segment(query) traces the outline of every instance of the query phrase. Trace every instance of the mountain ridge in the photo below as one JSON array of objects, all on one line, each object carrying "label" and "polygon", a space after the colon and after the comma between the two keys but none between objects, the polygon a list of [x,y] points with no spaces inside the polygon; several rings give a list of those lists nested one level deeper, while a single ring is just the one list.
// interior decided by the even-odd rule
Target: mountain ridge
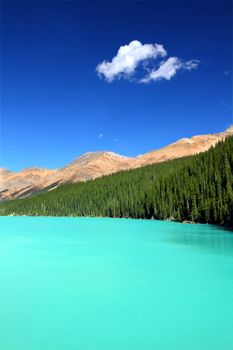
[{"label": "mountain ridge", "polygon": [[25,168],[18,172],[14,172],[0,167],[0,200],[6,200],[25,197],[35,193],[50,190],[62,184],[71,183],[82,182],[118,172],[119,171],[126,170],[161,162],[192,155],[206,151],[212,146],[216,146],[216,143],[228,136],[233,134],[233,126],[230,126],[226,131],[213,134],[196,135],[189,138],[182,138],[166,146],[159,149],[150,151],[144,154],[133,157],[129,157],[109,151],[88,152],[76,158],[67,165],[57,169],[50,169],[35,167],[31,167]]}]

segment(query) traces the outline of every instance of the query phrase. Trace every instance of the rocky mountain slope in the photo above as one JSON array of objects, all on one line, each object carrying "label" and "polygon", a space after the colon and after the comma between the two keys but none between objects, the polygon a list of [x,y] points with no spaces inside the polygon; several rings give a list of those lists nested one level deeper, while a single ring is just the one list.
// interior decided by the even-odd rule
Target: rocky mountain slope
[{"label": "rocky mountain slope", "polygon": [[137,157],[137,159],[141,165],[145,165],[164,161],[182,157],[191,155],[206,151],[212,146],[215,146],[216,143],[228,136],[233,134],[233,125],[224,132],[214,134],[200,135],[194,136],[190,138],[183,138],[169,145],[158,150],[152,151],[145,154]]},{"label": "rocky mountain slope", "polygon": [[0,199],[3,200],[18,198],[22,198],[34,193],[51,190],[61,184],[85,181],[124,170],[173,159],[191,155],[205,151],[227,136],[233,134],[233,126],[224,132],[213,134],[193,136],[194,137],[181,139],[176,142],[169,145],[158,150],[152,151],[134,158],[122,156],[111,152],[93,152],[87,153],[80,157],[76,158],[73,162],[62,168],[51,170],[39,168],[28,168],[18,172],[12,172],[5,169],[0,169]]}]

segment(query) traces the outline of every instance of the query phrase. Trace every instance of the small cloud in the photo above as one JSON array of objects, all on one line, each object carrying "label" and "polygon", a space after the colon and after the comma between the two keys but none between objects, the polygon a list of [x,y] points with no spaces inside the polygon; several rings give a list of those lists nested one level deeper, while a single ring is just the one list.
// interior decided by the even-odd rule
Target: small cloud
[{"label": "small cloud", "polygon": [[105,61],[97,65],[96,70],[99,76],[102,76],[109,82],[113,81],[115,78],[125,76],[123,77],[128,78],[133,75],[136,69],[140,63],[149,59],[154,59],[159,56],[166,57],[167,53],[162,45],[156,44],[142,44],[139,40],[134,40],[127,45],[121,46],[118,51],[115,57],[113,57],[111,62]]},{"label": "small cloud", "polygon": [[95,139],[100,140],[102,139],[104,135],[101,133],[99,133],[96,137],[95,135]]},{"label": "small cloud", "polygon": [[192,71],[190,70],[195,69],[198,67],[199,61],[197,60],[192,60],[184,62],[177,57],[171,57],[164,61],[160,64],[159,68],[153,70],[144,78],[139,81],[142,83],[148,83],[152,81],[156,81],[164,79],[169,80],[174,76],[175,76],[178,70],[183,70]]},{"label": "small cloud", "polygon": [[193,59],[194,60],[190,60],[182,63],[182,68],[183,70],[187,70],[189,71],[193,69],[197,69],[200,62],[199,60]]},{"label": "small cloud", "polygon": [[[132,79],[138,71],[143,72],[144,77],[133,80],[142,83],[148,83],[152,81],[157,81],[163,79],[170,80],[179,70],[190,71],[197,68],[200,62],[196,60],[183,61],[177,57],[170,57],[165,60],[162,60],[156,68],[151,68],[150,63],[160,58],[164,59],[167,55],[167,52],[161,44],[142,44],[139,40],[134,40],[127,45],[121,46],[118,50],[117,54],[113,57],[111,61],[107,61],[105,60],[96,67],[97,74],[104,77],[106,81],[111,82],[116,79],[124,78],[125,79],[132,80]],[[143,69],[136,69],[140,67]]]}]

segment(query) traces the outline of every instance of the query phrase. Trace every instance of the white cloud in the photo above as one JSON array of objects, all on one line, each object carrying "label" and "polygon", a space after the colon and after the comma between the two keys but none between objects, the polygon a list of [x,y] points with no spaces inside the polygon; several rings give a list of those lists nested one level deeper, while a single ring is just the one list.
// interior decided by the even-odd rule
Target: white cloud
[{"label": "white cloud", "polygon": [[183,67],[181,67],[185,70],[188,70],[197,69],[200,62],[201,61],[197,60],[193,59],[194,60],[190,60],[183,63]]},{"label": "white cloud", "polygon": [[112,60],[111,62],[105,61],[99,64],[96,68],[97,73],[101,76],[102,74],[107,81],[111,82],[116,78],[121,76],[128,77],[132,76],[139,64],[144,61],[157,58],[158,56],[165,57],[167,53],[162,45],[156,44],[142,44],[139,40],[134,40],[127,45],[121,46],[118,51],[116,56]]},{"label": "white cloud", "polygon": [[159,68],[153,70],[144,78],[140,80],[140,82],[145,83],[151,82],[152,81],[156,81],[164,79],[169,80],[174,76],[175,76],[178,70],[187,70],[189,71],[198,67],[199,61],[197,60],[192,60],[184,62],[177,57],[171,57],[164,61],[160,64]]},{"label": "white cloud", "polygon": [[[139,64],[141,64],[141,69],[140,74],[142,71],[147,75],[138,80],[141,83],[148,83],[153,81],[157,81],[162,79],[169,80],[176,75],[177,71],[181,70],[186,71],[190,71],[197,68],[199,64],[199,60],[194,60],[184,61],[177,57],[170,57],[165,60],[164,59],[167,55],[167,53],[163,46],[158,44],[142,44],[139,40],[134,40],[128,44],[120,47],[116,55],[110,62],[105,60],[96,67],[96,70],[99,76],[103,76],[107,82],[111,82],[115,79],[120,78],[131,79],[137,71]],[[154,61],[159,58],[163,60],[156,69],[150,68],[149,62]]]},{"label": "white cloud", "polygon": [[103,137],[103,134],[101,133],[100,133],[97,138],[100,139],[104,138]]}]

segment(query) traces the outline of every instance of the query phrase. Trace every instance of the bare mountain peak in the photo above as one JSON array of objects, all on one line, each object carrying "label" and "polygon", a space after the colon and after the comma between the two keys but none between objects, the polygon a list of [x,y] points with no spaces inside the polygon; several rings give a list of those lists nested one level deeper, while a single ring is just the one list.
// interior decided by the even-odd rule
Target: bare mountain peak
[{"label": "bare mountain peak", "polygon": [[28,167],[23,169],[22,168],[21,172],[28,173],[47,172],[50,170],[46,168],[32,167]]},{"label": "bare mountain peak", "polygon": [[83,155],[84,156],[90,156],[88,155],[93,156],[103,156],[108,155],[106,156],[121,157],[125,157],[125,156],[117,154],[117,153],[110,151],[97,151],[93,152],[88,152]]},{"label": "bare mountain peak", "polygon": [[103,158],[116,159],[116,160],[121,159],[130,159],[130,157],[123,156],[113,152],[109,151],[97,151],[95,152],[88,152],[82,155],[75,158],[68,166],[82,166],[87,164],[97,159]]}]

